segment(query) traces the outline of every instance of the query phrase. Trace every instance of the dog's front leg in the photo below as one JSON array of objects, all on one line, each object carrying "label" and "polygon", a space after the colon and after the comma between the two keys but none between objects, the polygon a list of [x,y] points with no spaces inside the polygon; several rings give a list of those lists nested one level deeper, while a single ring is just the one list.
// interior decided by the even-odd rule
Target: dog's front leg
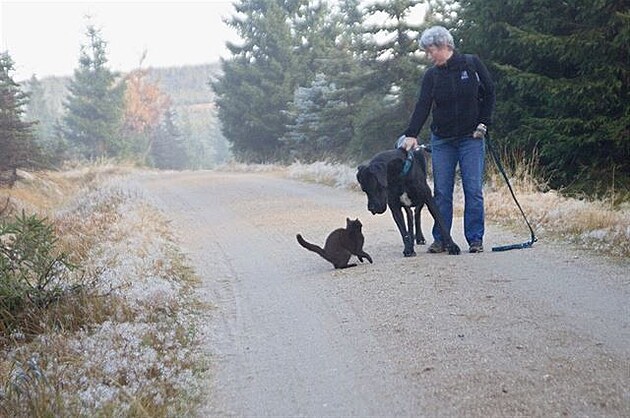
[{"label": "dog's front leg", "polygon": [[419,204],[421,205],[416,206],[414,210],[415,220],[415,232],[416,244],[420,245],[424,245],[426,242],[425,238],[422,232],[421,223],[421,211],[424,206],[424,203]]},{"label": "dog's front leg", "polygon": [[406,217],[407,223],[407,229],[408,233],[411,237],[412,243],[415,239],[414,228],[414,216],[412,208],[407,206],[403,206]]},{"label": "dog's front leg", "polygon": [[406,257],[410,257],[416,255],[414,248],[413,238],[411,230],[408,230],[405,224],[402,211],[402,207],[399,206],[393,207],[390,204],[390,210],[401,235],[403,241],[404,247],[403,255]]}]

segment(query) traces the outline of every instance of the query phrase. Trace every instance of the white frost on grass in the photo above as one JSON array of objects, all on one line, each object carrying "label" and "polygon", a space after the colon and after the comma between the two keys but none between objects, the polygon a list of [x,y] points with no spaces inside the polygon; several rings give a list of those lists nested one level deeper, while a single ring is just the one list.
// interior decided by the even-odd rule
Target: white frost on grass
[{"label": "white frost on grass", "polygon": [[[180,391],[186,390],[194,386],[194,380],[186,360],[194,356],[192,350],[179,342],[176,330],[159,325],[143,323],[119,323],[112,321],[107,321],[92,331],[86,331],[79,334],[69,343],[69,349],[72,355],[83,359],[82,368],[84,372],[78,382],[78,395],[82,402],[83,412],[97,411],[109,403],[115,402],[123,413],[128,406],[123,398],[140,396],[152,399],[155,405],[162,405],[166,398],[165,389]],[[76,385],[77,382],[60,382],[65,385]]]},{"label": "white frost on grass", "polygon": [[327,162],[317,162],[309,164],[305,164],[300,162],[295,162],[288,167],[288,177],[294,179],[324,184],[338,188],[356,190],[360,190],[356,178],[356,167],[352,167],[344,164],[331,163]]},{"label": "white frost on grass", "polygon": [[200,392],[201,379],[198,373],[205,361],[198,347],[197,329],[199,317],[191,284],[182,280],[175,261],[179,256],[166,222],[154,208],[148,205],[131,183],[116,178],[100,185],[98,189],[87,190],[58,216],[69,222],[80,222],[91,227],[79,231],[100,235],[90,238],[92,242],[83,265],[90,271],[97,272],[97,292],[116,304],[112,316],[100,324],[95,323],[78,332],[60,335],[42,335],[31,345],[19,347],[9,354],[9,358],[28,358],[38,349],[46,358],[40,364],[48,381],[61,388],[61,401],[67,410],[88,416],[101,414],[125,417],[141,404],[143,410],[170,417],[194,409],[194,400]]},{"label": "white frost on grass", "polygon": [[[604,202],[565,197],[556,191],[538,192],[531,182],[514,180],[510,181],[515,187],[518,200],[539,237],[543,238],[548,233],[587,247],[601,253],[618,256],[627,256],[630,252],[630,209],[627,205],[613,209]],[[317,162],[310,164],[295,162],[288,167],[286,174],[289,178],[324,184],[338,188],[360,190],[356,177],[356,166],[325,162]],[[503,223],[522,223],[522,217],[501,177],[485,184],[485,196],[486,217]],[[455,185],[454,212],[456,216],[463,216],[463,193],[460,180]]]}]

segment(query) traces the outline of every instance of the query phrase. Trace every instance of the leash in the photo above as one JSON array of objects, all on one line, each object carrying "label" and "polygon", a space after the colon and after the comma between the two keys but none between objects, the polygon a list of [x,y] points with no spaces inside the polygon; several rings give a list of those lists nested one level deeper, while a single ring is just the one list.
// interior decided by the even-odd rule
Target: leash
[{"label": "leash", "polygon": [[[431,146],[426,144],[419,144],[414,150],[406,151],[407,155],[404,162],[401,170],[400,177],[405,177],[409,172],[413,164],[414,156],[414,152],[421,149],[427,153],[431,153]],[[403,134],[398,139],[394,147],[398,149],[403,149],[403,145],[406,138]]]},{"label": "leash", "polygon": [[407,156],[405,159],[402,170],[401,169],[400,177],[405,177],[409,172],[413,164],[413,150],[411,150],[407,152]]},{"label": "leash", "polygon": [[506,251],[514,249],[523,249],[532,247],[534,243],[538,241],[530,224],[523,210],[516,197],[507,175],[500,160],[499,155],[488,133],[486,133],[486,136],[488,147],[499,170],[506,182],[511,194],[529,229],[531,236],[529,241],[523,243],[492,247],[492,251],[496,252],[501,251]]},{"label": "leash", "polygon": [[[405,177],[409,172],[413,164],[413,150],[409,150],[411,151],[406,151],[406,157],[404,161],[403,166],[401,170],[400,177]],[[394,148],[398,149],[403,150],[403,146],[406,137],[403,135],[398,138]]]}]

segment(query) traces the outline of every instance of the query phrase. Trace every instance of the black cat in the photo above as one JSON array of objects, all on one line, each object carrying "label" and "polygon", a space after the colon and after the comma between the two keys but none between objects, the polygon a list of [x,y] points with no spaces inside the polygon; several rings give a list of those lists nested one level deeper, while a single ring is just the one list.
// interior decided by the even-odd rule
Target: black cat
[{"label": "black cat", "polygon": [[305,241],[299,233],[296,236],[298,243],[308,250],[315,252],[328,261],[332,263],[335,268],[339,269],[357,266],[357,263],[347,264],[352,255],[356,255],[361,263],[365,257],[371,264],[373,262],[371,257],[362,249],[364,242],[364,237],[361,230],[363,226],[358,219],[354,220],[346,218],[346,228],[340,228],[331,232],[327,238],[323,249],[316,245]]}]

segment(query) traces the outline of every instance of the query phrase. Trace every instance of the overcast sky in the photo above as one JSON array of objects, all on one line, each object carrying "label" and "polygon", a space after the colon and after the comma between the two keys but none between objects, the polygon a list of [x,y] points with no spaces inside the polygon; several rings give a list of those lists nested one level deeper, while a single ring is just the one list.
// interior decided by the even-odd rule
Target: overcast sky
[{"label": "overcast sky", "polygon": [[117,1],[107,0],[93,1],[0,0],[0,52],[8,51],[15,64],[13,78],[17,81],[25,80],[35,73],[39,79],[52,75],[71,75],[78,64],[80,45],[87,42],[85,32],[87,24],[86,15],[90,15],[95,26],[101,29],[101,35],[107,43],[107,54],[110,68],[117,71],[128,71],[137,67],[143,51],[148,51],[143,67],[163,67],[216,62],[221,57],[229,57],[225,45],[226,41],[237,41],[238,37],[233,30],[225,25],[222,20],[233,13],[232,1],[214,0],[178,1],[153,0]]}]

